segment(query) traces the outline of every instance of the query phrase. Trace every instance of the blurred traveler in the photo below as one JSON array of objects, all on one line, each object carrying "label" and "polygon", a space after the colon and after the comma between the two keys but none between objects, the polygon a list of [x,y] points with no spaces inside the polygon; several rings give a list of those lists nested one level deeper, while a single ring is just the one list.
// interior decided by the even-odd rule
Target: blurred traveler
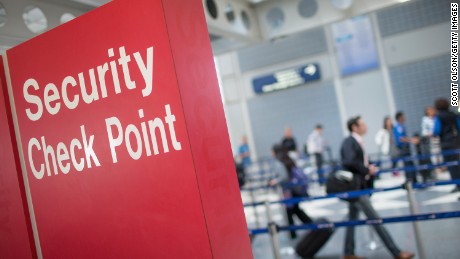
[{"label": "blurred traveler", "polygon": [[[296,170],[296,166],[293,160],[289,156],[284,148],[280,145],[274,145],[272,149],[273,155],[276,159],[273,168],[275,172],[276,178],[272,179],[269,183],[269,185],[274,185],[281,184],[283,187],[283,194],[285,199],[289,199],[295,197],[300,197],[303,195],[300,195],[295,192],[293,192],[289,185],[292,183],[291,179],[293,175],[294,170]],[[286,205],[286,209],[289,225],[294,225],[294,220],[293,215],[296,215],[302,223],[313,223],[312,219],[300,208],[298,203]],[[295,231],[290,231],[290,235],[292,239],[296,238],[297,236]]]},{"label": "blurred traveler", "polygon": [[[393,159],[396,159],[398,155],[398,151],[394,137],[393,130],[393,126],[391,118],[389,116],[385,116],[383,123],[383,128],[379,129],[375,137],[375,143],[377,144],[379,153],[379,159],[382,163],[382,160],[386,160],[390,157],[393,162],[391,164],[391,168],[396,168],[396,161]],[[392,172],[397,176],[398,172]]]},{"label": "blurred traveler", "polygon": [[[396,145],[398,150],[398,155],[404,162],[404,167],[413,167],[414,165],[413,161],[409,158],[411,155],[410,144],[418,144],[419,140],[418,138],[412,138],[408,137],[406,129],[404,124],[406,120],[403,112],[398,111],[395,116],[396,122],[393,129],[393,133],[395,138]],[[411,170],[406,168],[405,173],[406,177],[406,181],[410,181],[417,184],[417,176],[416,178],[417,173],[414,169]]]},{"label": "blurred traveler", "polygon": [[245,177],[245,169],[242,163],[238,163],[237,159],[234,159],[236,171],[238,182],[240,188],[244,185],[246,180]]},{"label": "blurred traveler", "polygon": [[[369,164],[367,155],[364,148],[363,137],[367,131],[367,126],[361,117],[357,116],[348,120],[347,125],[350,135],[343,141],[340,152],[342,161],[342,165],[344,169],[351,172],[358,181],[356,182],[360,185],[360,189],[368,188],[377,170],[375,165]],[[349,200],[349,221],[359,220],[359,210],[363,211],[368,219],[375,219],[380,218],[378,214],[373,207],[369,199],[369,195],[363,195],[358,198]],[[387,248],[395,258],[405,259],[414,257],[413,253],[401,251],[395,243],[383,225],[373,225],[373,226]],[[345,238],[344,259],[357,259],[364,258],[354,255],[355,243],[354,233],[355,227],[347,227]]]},{"label": "blurred traveler", "polygon": [[322,169],[323,161],[323,153],[327,147],[326,142],[323,136],[323,128],[321,124],[318,124],[315,128],[309,135],[307,141],[307,145],[309,154],[314,155],[318,176],[321,183],[321,179],[324,179],[324,173]]},{"label": "blurred traveler", "polygon": [[[435,107],[437,111],[437,115],[435,119],[434,128],[433,134],[440,137],[440,141],[441,147],[443,153],[450,150],[458,149],[460,146],[460,116],[457,114],[449,110],[449,101],[443,98],[435,100]],[[460,165],[448,167],[448,168],[452,180],[460,180]],[[460,160],[460,156],[457,152],[457,154],[443,154],[444,162],[449,162],[456,161]],[[460,191],[460,185],[458,185],[451,191],[456,192]]]},{"label": "blurred traveler", "polygon": [[[439,138],[433,136],[435,116],[435,109],[431,106],[425,107],[425,115],[422,119],[421,126],[421,132],[420,145],[418,145],[418,152],[423,156],[420,160],[421,165],[429,164],[431,161],[434,165],[441,162],[441,160],[436,158],[440,156],[435,155],[429,157],[425,157],[426,155],[435,154],[435,146],[437,142],[438,149],[437,147],[439,153],[439,140],[437,141],[435,140]],[[425,182],[431,178],[431,170],[425,169],[426,170],[420,170],[424,181]]]},{"label": "blurred traveler", "polygon": [[246,136],[242,136],[241,141],[241,143],[238,149],[238,155],[241,162],[244,167],[246,168],[251,164],[251,160],[249,147],[247,143],[247,138]]},{"label": "blurred traveler", "polygon": [[421,128],[421,133],[423,137],[432,137],[433,135],[435,119],[435,109],[431,106],[429,106],[425,108],[425,115],[422,119]]},{"label": "blurred traveler", "polygon": [[292,133],[292,129],[290,127],[286,127],[284,131],[284,136],[281,142],[281,145],[283,149],[287,151],[288,155],[293,159],[296,160],[298,157],[297,149],[297,145]]},{"label": "blurred traveler", "polygon": [[436,111],[433,106],[428,106],[425,111],[425,115],[422,119],[422,137],[430,138],[429,139],[430,145],[431,161],[434,164],[439,164],[443,162],[443,159],[441,154],[440,140],[439,136],[437,136],[433,135],[434,131],[434,128]]},{"label": "blurred traveler", "polygon": [[[419,133],[416,132],[414,135],[414,138],[419,138],[420,140],[419,142],[414,145],[415,151],[416,154],[418,158],[418,162],[420,166],[426,165],[430,165],[430,160],[429,139],[425,137],[420,137]],[[431,180],[431,169],[420,169],[419,171],[422,177],[423,182],[426,183]]]}]

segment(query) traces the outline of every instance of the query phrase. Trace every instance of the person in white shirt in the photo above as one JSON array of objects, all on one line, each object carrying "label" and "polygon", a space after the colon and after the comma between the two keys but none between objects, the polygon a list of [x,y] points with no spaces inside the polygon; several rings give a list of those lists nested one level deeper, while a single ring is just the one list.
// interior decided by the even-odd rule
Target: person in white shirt
[{"label": "person in white shirt", "polygon": [[307,146],[309,154],[314,155],[316,167],[320,181],[320,183],[322,183],[321,179],[324,179],[324,172],[322,171],[323,157],[323,153],[325,150],[327,144],[322,134],[323,134],[323,128],[321,124],[318,124],[308,137],[307,142]]},{"label": "person in white shirt", "polygon": [[[398,153],[394,137],[393,130],[393,124],[390,116],[385,116],[383,123],[383,128],[379,129],[379,130],[375,136],[375,143],[377,144],[379,152],[379,160],[383,162],[397,157]],[[396,168],[396,161],[391,164],[392,168]],[[394,174],[398,174],[395,171]]]},{"label": "person in white shirt", "polygon": [[425,115],[422,119],[421,128],[422,129],[421,133],[423,137],[430,137],[433,135],[434,127],[434,121],[435,111],[433,107],[432,106],[428,106],[425,110]]},{"label": "person in white shirt", "polygon": [[[433,106],[428,106],[425,110],[425,115],[422,119],[421,125],[422,143],[429,145],[429,152],[432,154],[431,159],[432,164],[438,164],[443,162],[443,158],[440,154],[441,150],[439,137],[433,135],[435,123],[435,118],[436,112]],[[436,170],[440,170],[437,167]]]},{"label": "person in white shirt", "polygon": [[390,139],[392,127],[391,117],[387,116],[384,119],[384,127],[380,129],[377,133],[375,137],[375,142],[377,145],[379,149],[379,155],[381,155],[385,156],[389,155],[390,149]]}]

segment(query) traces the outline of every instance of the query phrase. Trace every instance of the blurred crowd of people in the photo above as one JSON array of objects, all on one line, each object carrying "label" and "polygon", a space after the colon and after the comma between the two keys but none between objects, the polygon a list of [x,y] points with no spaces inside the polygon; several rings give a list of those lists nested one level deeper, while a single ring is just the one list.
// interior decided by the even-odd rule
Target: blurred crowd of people
[{"label": "blurred crowd of people", "polygon": [[[460,119],[458,113],[449,110],[450,106],[447,99],[440,98],[435,101],[434,106],[427,106],[420,121],[420,129],[410,136],[406,127],[406,117],[403,111],[398,111],[394,117],[394,122],[390,116],[383,118],[383,127],[376,132],[374,140],[378,150],[376,166],[380,168],[394,168],[393,175],[400,176],[398,164],[406,168],[410,168],[416,165],[438,164],[460,160],[458,154],[441,154],[446,151],[460,148]],[[299,147],[290,127],[285,127],[282,139],[277,145],[285,151],[293,161],[297,161],[303,153],[313,166],[318,175],[321,184],[326,178],[324,167],[326,158],[335,165],[337,161],[333,161],[329,145],[323,134],[324,128],[322,124],[317,124],[309,134],[304,144]],[[460,166],[454,166],[448,167],[442,166],[432,170],[428,169],[418,170],[404,170],[406,180],[416,183],[420,180],[416,177],[420,175],[421,181],[426,182],[434,180],[436,173],[448,170],[452,179],[460,179]],[[242,136],[236,159],[246,168],[252,163],[250,150],[246,136]],[[416,163],[410,157],[415,154],[420,156]],[[460,191],[460,185],[451,191]]]},{"label": "blurred crowd of people", "polygon": [[[457,162],[437,169],[449,171],[451,179],[460,180],[460,154],[452,151],[460,148],[460,117],[458,113],[449,110],[450,106],[446,99],[440,98],[435,101],[434,106],[426,107],[421,121],[420,132],[410,136],[405,124],[406,120],[404,112],[398,111],[394,117],[394,123],[389,115],[383,119],[383,126],[376,134],[374,139],[378,149],[378,161],[370,161],[363,139],[368,129],[364,119],[359,116],[350,118],[347,122],[347,127],[349,134],[343,141],[340,148],[340,164],[342,169],[352,174],[356,186],[354,190],[373,188],[374,180],[378,175],[379,167],[384,167],[385,163],[394,170],[394,175],[399,175],[397,164],[402,160],[406,181],[413,183],[418,183],[418,173],[422,181],[426,182],[432,180],[432,169],[415,170],[414,164],[424,165]],[[296,163],[299,158],[299,150],[291,128],[286,127],[281,141],[273,146],[272,151],[274,162],[272,168],[273,177],[267,182],[271,186],[281,185],[285,199],[296,197],[308,196],[307,184],[308,180],[302,179],[303,172]],[[323,168],[324,160],[324,154],[329,148],[328,144],[323,135],[323,128],[322,124],[317,124],[307,138],[304,145],[304,153],[311,158],[321,183],[321,179],[325,179]],[[357,220],[360,210],[370,219],[379,217],[370,200],[368,194],[351,199],[346,199],[349,206],[349,220]],[[414,253],[402,251],[394,241],[390,234],[383,225],[374,225],[375,230],[388,250],[395,258],[406,259],[415,257]],[[314,222],[297,203],[285,206],[290,226],[294,224],[294,214],[303,224]],[[345,234],[344,259],[360,259],[364,257],[355,255],[355,248],[354,227],[348,227]],[[239,148],[237,157],[243,167],[251,165],[250,152],[246,137],[243,137]],[[295,184],[305,182],[304,189],[292,189]],[[452,192],[460,191],[460,184],[454,188]],[[296,232],[291,230],[291,238],[296,238]],[[416,160],[412,159],[414,154],[419,156]],[[333,183],[332,179],[327,186]]]},{"label": "blurred crowd of people", "polygon": [[[459,114],[449,110],[449,103],[445,98],[436,99],[434,106],[429,106],[425,108],[425,116],[422,117],[421,122],[420,132],[409,136],[405,125],[406,119],[404,113],[400,111],[396,113],[394,125],[389,116],[385,117],[383,123],[383,128],[380,129],[375,136],[375,141],[379,148],[379,161],[391,161],[391,168],[396,168],[399,160],[403,161],[405,167],[410,167],[414,166],[414,161],[407,158],[411,156],[411,143],[413,146],[413,153],[419,155],[418,164],[423,165],[432,164],[436,165],[445,162],[452,162],[460,159],[458,154],[445,154],[451,150],[460,148],[460,119]],[[432,170],[426,169],[420,170],[406,170],[406,179],[418,183],[417,172],[419,172],[423,182],[427,182],[433,179]],[[460,179],[460,166],[437,167],[434,172],[448,170],[452,179]],[[459,185],[452,190],[454,192],[460,191]]]}]

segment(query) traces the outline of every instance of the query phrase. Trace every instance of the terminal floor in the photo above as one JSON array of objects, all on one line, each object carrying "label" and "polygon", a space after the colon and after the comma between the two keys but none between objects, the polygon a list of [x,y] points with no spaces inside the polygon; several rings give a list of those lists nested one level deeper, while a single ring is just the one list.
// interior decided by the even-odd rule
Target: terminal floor
[{"label": "terminal floor", "polygon": [[[460,218],[420,221],[419,225],[423,247],[426,259],[460,259]],[[446,186],[437,186],[415,191],[418,213],[434,213],[460,210],[460,192],[450,193],[454,186],[448,185]],[[398,190],[374,194],[371,198],[374,207],[382,217],[410,215],[406,190]],[[361,226],[356,228],[355,236],[356,244],[356,255],[372,258],[393,258],[372,228],[368,226]],[[346,220],[347,208],[347,203],[337,199],[327,199],[301,203],[301,207],[313,218],[324,217],[332,221],[341,221]],[[402,250],[418,253],[412,222],[394,223],[384,225]],[[338,228],[330,239],[318,253],[315,258],[322,259],[333,259],[342,258],[345,232],[345,228]],[[274,258],[273,252],[268,233],[255,236],[252,242],[253,255],[255,259],[270,259]],[[282,259],[298,259],[293,248],[306,231],[298,231],[298,237],[292,241],[288,232],[281,232],[279,237]],[[376,183],[376,187],[393,187],[404,182],[404,177],[385,174]],[[277,205],[270,205],[274,219],[278,224],[283,226],[287,224],[284,207]],[[255,191],[256,201],[271,200],[279,200],[279,196],[275,191]],[[245,209],[246,218],[249,228],[257,228],[254,209],[250,207]],[[264,206],[258,206],[257,211],[257,217],[260,227],[266,227],[267,218]],[[310,196],[320,196],[324,194],[323,187],[312,185],[309,190]],[[245,190],[242,194],[243,202],[251,202],[251,195]],[[437,175],[438,180],[450,180],[447,172]],[[366,218],[361,212],[361,218]],[[301,224],[298,220],[296,224]]]}]

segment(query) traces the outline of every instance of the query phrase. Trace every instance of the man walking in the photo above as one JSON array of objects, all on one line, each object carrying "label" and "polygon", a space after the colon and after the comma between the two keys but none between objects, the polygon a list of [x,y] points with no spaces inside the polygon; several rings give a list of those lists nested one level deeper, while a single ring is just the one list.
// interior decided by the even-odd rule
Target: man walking
[{"label": "man walking", "polygon": [[[340,152],[342,161],[342,165],[344,169],[351,172],[358,181],[360,189],[368,188],[377,170],[375,165],[369,164],[366,152],[364,148],[363,137],[367,131],[367,126],[360,116],[350,119],[347,123],[348,130],[350,131],[350,135],[343,141]],[[366,215],[368,219],[375,219],[380,218],[370,202],[368,194],[355,199],[349,200],[349,221],[359,220],[359,210],[363,211]],[[413,253],[401,251],[397,246],[383,225],[373,225],[373,226],[387,248],[394,257],[398,259],[407,259],[415,257]],[[344,259],[362,259],[363,257],[356,256],[354,253],[355,244],[354,239],[354,227],[348,227],[346,231],[345,248],[345,254]]]}]

